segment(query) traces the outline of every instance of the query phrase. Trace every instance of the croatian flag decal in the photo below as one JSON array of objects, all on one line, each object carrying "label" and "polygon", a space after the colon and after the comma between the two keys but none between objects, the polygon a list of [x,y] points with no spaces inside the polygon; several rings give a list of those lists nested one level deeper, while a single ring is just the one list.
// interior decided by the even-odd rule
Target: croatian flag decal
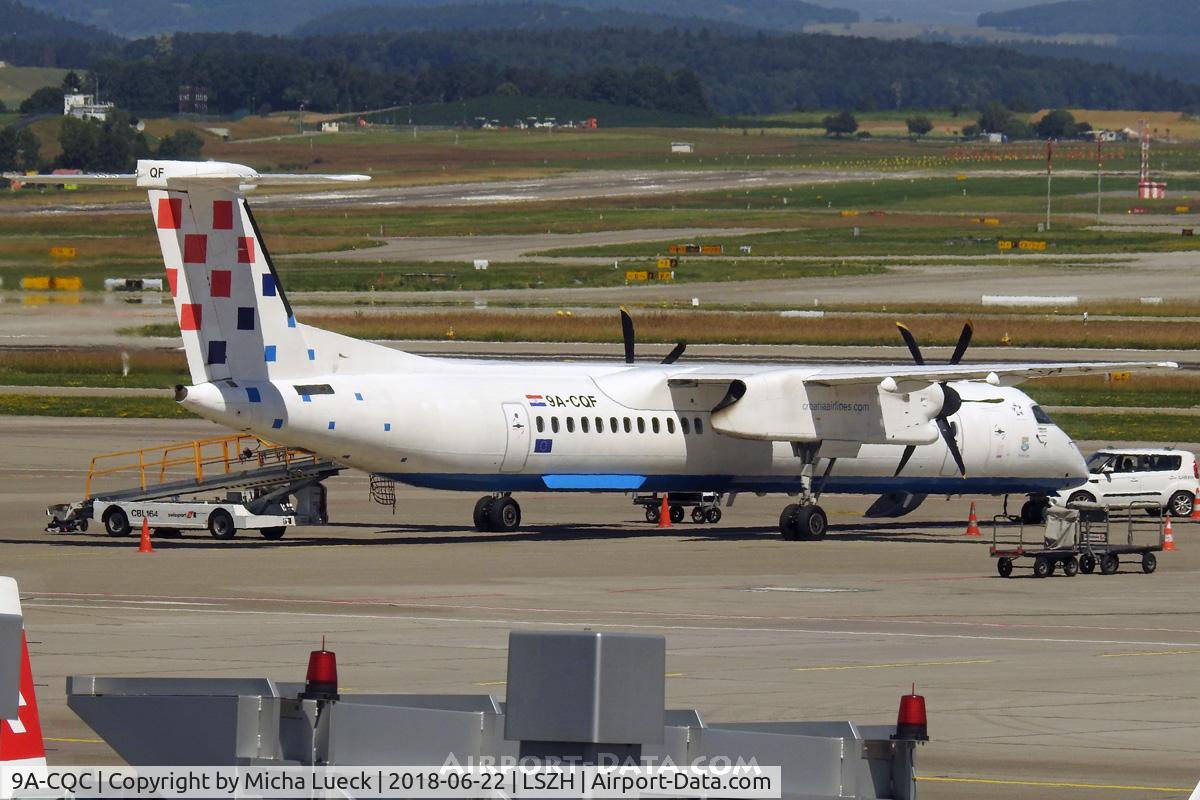
[{"label": "croatian flag decal", "polygon": [[551,453],[552,449],[552,439],[535,439],[534,453]]},{"label": "croatian flag decal", "polygon": [[537,394],[527,394],[526,397],[528,404],[532,407],[544,407],[546,404],[543,395]]}]

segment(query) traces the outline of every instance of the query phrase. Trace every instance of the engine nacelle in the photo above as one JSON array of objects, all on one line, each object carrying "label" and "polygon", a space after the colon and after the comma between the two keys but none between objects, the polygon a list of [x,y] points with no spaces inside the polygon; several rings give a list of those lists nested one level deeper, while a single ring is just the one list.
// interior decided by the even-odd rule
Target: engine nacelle
[{"label": "engine nacelle", "polygon": [[921,445],[936,441],[939,435],[934,419],[946,408],[957,405],[957,393],[938,384],[899,385],[889,378],[880,383],[822,384],[807,381],[792,370],[763,373],[732,381],[725,397],[713,410],[711,423],[714,430],[734,437],[773,441],[852,441],[867,444]]}]

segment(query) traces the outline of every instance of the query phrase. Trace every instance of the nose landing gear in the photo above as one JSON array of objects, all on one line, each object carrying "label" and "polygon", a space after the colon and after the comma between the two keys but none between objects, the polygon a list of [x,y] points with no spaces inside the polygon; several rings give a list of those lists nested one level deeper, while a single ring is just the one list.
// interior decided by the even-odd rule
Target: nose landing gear
[{"label": "nose landing gear", "polygon": [[519,504],[507,493],[497,495],[487,495],[480,497],[475,506],[473,514],[473,522],[476,530],[482,532],[510,532],[519,528],[521,519],[521,512]]}]

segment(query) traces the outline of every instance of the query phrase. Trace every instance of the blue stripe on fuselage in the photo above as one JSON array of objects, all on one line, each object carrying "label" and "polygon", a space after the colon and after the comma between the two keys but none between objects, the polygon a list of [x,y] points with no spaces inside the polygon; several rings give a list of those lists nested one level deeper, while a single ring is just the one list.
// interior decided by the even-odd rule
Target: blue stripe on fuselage
[{"label": "blue stripe on fuselage", "polygon": [[[620,492],[636,490],[649,492],[690,491],[731,491],[783,493],[800,491],[800,478],[779,476],[683,475],[574,474],[411,473],[391,473],[386,476],[407,485],[446,490],[536,492],[561,491],[603,491]],[[1047,493],[1079,485],[1079,478],[1012,478],[992,477],[970,478],[942,477],[830,476],[823,489],[825,493],[866,494],[901,492],[932,494],[1021,494],[1034,492]]]}]

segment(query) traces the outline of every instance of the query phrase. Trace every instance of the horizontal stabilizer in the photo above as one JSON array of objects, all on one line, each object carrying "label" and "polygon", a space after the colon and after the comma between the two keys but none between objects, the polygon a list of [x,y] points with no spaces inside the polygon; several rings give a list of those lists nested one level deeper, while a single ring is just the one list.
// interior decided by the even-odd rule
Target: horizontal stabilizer
[{"label": "horizontal stabilizer", "polygon": [[370,176],[358,174],[261,174],[249,167],[239,164],[211,161],[205,162],[138,160],[136,173],[92,173],[88,174],[26,175],[19,173],[4,173],[6,179],[28,184],[51,184],[106,185],[179,190],[186,191],[190,186],[198,188],[226,188],[242,191],[261,186],[291,186],[330,183],[350,183],[370,181]]}]

